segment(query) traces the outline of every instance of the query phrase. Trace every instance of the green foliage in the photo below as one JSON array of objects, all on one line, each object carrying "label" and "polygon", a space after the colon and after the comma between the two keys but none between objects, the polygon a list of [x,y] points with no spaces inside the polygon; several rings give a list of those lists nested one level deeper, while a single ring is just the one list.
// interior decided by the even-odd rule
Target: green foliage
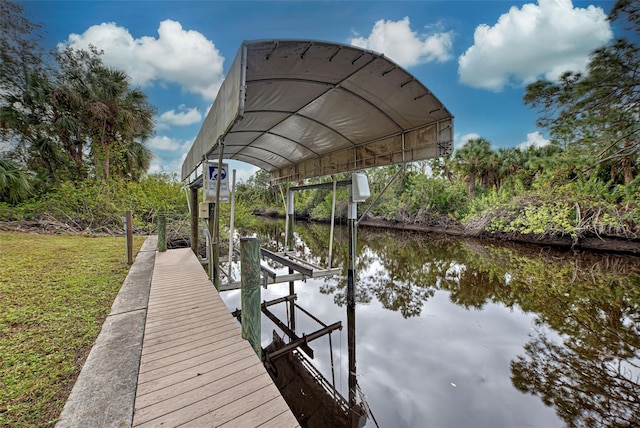
[{"label": "green foliage", "polygon": [[19,203],[27,198],[33,191],[30,177],[26,171],[19,167],[19,165],[7,159],[0,158],[0,202],[4,201],[13,204]]},{"label": "green foliage", "polygon": [[574,235],[577,228],[575,214],[570,206],[560,202],[550,203],[544,203],[526,206],[517,213],[516,217],[506,224],[502,223],[502,218],[496,218],[487,229],[491,231],[499,228],[504,232],[517,232],[525,234],[547,235],[562,234],[567,234]]},{"label": "green foliage", "polygon": [[87,180],[79,182],[63,182],[39,196],[12,208],[3,210],[0,205],[0,220],[35,220],[52,217],[68,224],[77,229],[109,232],[122,230],[122,217],[127,210],[133,211],[134,226],[147,231],[154,230],[158,213],[166,213],[170,218],[187,219],[188,209],[185,192],[181,183],[173,176],[165,174],[152,174],[144,177],[138,182],[130,182],[122,180],[113,180],[107,185],[95,180]]},{"label": "green foliage", "polygon": [[454,154],[453,167],[459,174],[461,179],[468,182],[468,192],[472,198],[475,194],[476,180],[482,185],[487,186],[495,183],[498,164],[497,156],[491,149],[489,141],[483,138],[476,138],[470,140]]}]

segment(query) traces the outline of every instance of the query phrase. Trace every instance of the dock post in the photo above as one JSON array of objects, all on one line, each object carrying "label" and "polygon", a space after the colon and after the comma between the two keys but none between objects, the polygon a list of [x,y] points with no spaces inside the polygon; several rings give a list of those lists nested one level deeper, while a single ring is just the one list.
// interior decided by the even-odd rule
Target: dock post
[{"label": "dock post", "polygon": [[199,208],[198,201],[198,189],[194,187],[189,188],[190,194],[189,193],[190,200],[190,208],[191,210],[190,215],[191,231],[190,242],[192,251],[200,258],[198,251],[198,212]]},{"label": "dock post", "polygon": [[220,217],[220,203],[221,199],[220,195],[222,178],[222,173],[221,173],[223,165],[222,163],[224,150],[224,142],[221,138],[218,143],[218,150],[219,154],[217,168],[218,166],[218,172],[216,178],[216,194],[214,208],[214,222],[212,232],[212,260],[209,262],[213,264],[212,276],[212,280],[216,290],[220,291],[220,231],[219,227]]},{"label": "dock post", "polygon": [[126,240],[127,260],[127,264],[129,265],[133,264],[133,232],[132,215],[132,211],[128,210],[125,214],[125,224]]},{"label": "dock post", "polygon": [[167,250],[166,229],[166,215],[162,214],[158,216],[158,237],[157,250],[160,252],[164,252]]},{"label": "dock post", "polygon": [[260,266],[260,243],[259,239],[251,237],[244,237],[240,239],[241,262],[241,293],[242,327],[242,338],[247,339],[257,355],[261,358],[261,323],[260,282],[261,269]]}]

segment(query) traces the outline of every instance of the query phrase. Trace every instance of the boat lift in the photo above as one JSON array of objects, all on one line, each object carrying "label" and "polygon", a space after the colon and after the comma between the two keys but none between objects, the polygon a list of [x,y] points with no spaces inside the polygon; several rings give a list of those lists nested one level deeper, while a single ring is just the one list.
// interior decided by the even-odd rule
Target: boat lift
[{"label": "boat lift", "polygon": [[[335,178],[330,182],[298,186],[288,188],[287,193],[285,245],[289,249],[281,252],[274,252],[261,247],[261,254],[262,258],[261,267],[264,289],[270,284],[282,283],[338,275],[342,268],[332,267],[333,242],[335,226],[335,216],[336,194],[337,187],[350,186],[350,198],[357,216],[356,202],[368,199],[370,195],[366,174],[354,173],[351,180],[337,181]],[[295,223],[294,196],[295,192],[299,191],[323,188],[333,188],[329,253],[326,266],[321,266],[299,258],[294,250],[294,229]],[[235,290],[240,288],[240,279],[233,275],[232,265],[237,259],[238,252],[233,248],[234,240],[234,232],[233,225],[234,213],[232,207],[229,237],[229,257],[217,259],[228,264],[226,271],[221,265],[213,271],[212,283],[219,284],[219,291]],[[268,259],[290,270],[285,275],[273,269],[264,261]],[[216,260],[213,246],[208,254],[207,262]],[[217,276],[221,273],[226,277],[222,282]],[[233,206],[235,182],[232,187],[232,204]],[[204,231],[206,236],[208,231]]]}]

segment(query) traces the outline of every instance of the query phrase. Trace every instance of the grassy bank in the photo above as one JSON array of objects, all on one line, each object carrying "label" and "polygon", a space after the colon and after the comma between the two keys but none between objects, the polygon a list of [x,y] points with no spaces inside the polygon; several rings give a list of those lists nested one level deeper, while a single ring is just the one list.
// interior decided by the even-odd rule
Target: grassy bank
[{"label": "grassy bank", "polygon": [[[124,238],[102,238],[42,235],[0,232],[0,337],[0,377],[2,384],[0,391],[0,426],[42,427],[53,424],[58,416],[116,295],[127,273]],[[139,249],[144,239],[136,236],[134,246],[135,252]]]}]

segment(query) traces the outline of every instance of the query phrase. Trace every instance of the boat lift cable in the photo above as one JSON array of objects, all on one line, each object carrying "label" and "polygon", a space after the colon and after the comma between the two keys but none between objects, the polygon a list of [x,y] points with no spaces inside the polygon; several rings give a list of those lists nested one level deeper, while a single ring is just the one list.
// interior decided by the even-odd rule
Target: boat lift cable
[{"label": "boat lift cable", "polygon": [[361,402],[364,407],[366,411],[371,417],[373,421],[377,428],[380,428],[378,423],[366,399],[366,398],[359,385],[357,385],[357,390],[360,397]]},{"label": "boat lift cable", "polygon": [[189,189],[186,183],[184,184],[183,185],[183,189],[185,192],[185,196],[187,201],[188,211],[190,215],[192,212],[191,202],[189,196]]},{"label": "boat lift cable", "polygon": [[206,257],[207,263],[211,264],[211,235],[206,221],[203,221],[204,224],[203,233],[205,237],[206,245]]}]

